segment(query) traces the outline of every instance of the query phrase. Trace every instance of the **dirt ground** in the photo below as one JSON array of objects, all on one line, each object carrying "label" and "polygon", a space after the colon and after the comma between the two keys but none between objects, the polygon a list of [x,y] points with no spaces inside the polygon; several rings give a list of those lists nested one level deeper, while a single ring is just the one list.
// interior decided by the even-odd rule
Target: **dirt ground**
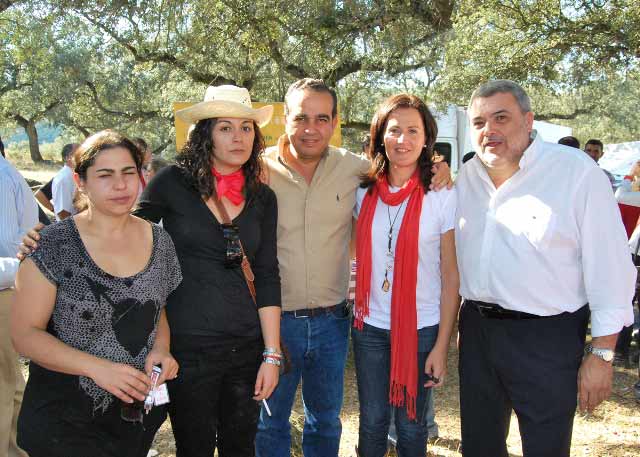
[{"label": "dirt ground", "polygon": [[[631,386],[638,380],[636,371],[616,367],[613,393],[609,400],[602,405],[591,415],[576,414],[572,444],[572,457],[637,457],[640,453],[640,403],[636,402]],[[437,391],[435,399],[436,417],[439,428],[440,437],[428,443],[428,457],[460,457],[460,430],[457,365],[457,352],[452,344],[449,356],[449,373],[446,384]],[[358,436],[358,404],[354,366],[350,359],[345,375],[345,402],[342,413],[343,432],[340,449],[340,457],[351,457],[356,455],[354,450]],[[291,419],[293,440],[292,457],[302,457],[301,441],[304,418],[302,405],[298,396]],[[153,447],[161,457],[175,457],[175,448],[170,425],[168,420],[162,427],[155,440]],[[521,445],[517,423],[517,419],[513,415],[508,443],[510,456],[522,456]]]}]

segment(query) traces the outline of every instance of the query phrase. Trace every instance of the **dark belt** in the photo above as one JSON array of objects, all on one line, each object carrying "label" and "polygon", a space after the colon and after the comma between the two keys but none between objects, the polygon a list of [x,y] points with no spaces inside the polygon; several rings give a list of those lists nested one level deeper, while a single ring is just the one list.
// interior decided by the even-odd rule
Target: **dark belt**
[{"label": "dark belt", "polygon": [[[535,319],[540,319],[556,317],[559,315],[543,316],[537,315],[519,311],[509,310],[502,307],[496,304],[472,300],[465,300],[465,306],[469,306],[479,312],[482,317],[490,319],[510,319],[514,320]],[[568,313],[560,313],[564,315]]]},{"label": "dark belt", "polygon": [[302,309],[291,311],[283,311],[282,314],[285,315],[292,316],[295,318],[311,318],[325,315],[330,314],[339,309],[345,306],[345,302],[341,302],[341,303],[334,305],[326,307],[322,307]]}]

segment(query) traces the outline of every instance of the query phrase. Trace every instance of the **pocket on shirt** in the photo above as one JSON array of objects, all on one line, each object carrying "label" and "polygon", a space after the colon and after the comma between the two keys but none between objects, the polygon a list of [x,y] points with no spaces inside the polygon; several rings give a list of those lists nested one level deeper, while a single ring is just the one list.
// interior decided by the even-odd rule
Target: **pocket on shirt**
[{"label": "pocket on shirt", "polygon": [[552,213],[548,207],[537,208],[533,207],[524,216],[525,220],[523,221],[524,227],[523,234],[536,250],[541,250],[547,248],[553,238],[553,234],[555,230],[557,221],[556,215]]}]

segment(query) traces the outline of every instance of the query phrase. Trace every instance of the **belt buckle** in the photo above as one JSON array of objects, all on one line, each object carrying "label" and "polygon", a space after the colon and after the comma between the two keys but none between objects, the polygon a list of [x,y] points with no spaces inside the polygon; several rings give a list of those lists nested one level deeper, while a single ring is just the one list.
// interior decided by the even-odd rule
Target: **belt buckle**
[{"label": "belt buckle", "polygon": [[296,319],[309,318],[309,314],[307,313],[303,315],[298,315],[298,311],[303,311],[307,312],[309,310],[294,310],[294,318]]},{"label": "belt buckle", "polygon": [[482,317],[489,317],[489,313],[494,310],[493,308],[488,306],[476,303],[476,307]]}]

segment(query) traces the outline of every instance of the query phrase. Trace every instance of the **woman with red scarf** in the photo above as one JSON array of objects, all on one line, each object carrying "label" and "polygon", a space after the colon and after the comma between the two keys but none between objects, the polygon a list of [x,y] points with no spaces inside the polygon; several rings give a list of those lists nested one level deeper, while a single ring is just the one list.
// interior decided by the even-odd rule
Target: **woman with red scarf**
[{"label": "woman with red scarf", "polygon": [[437,134],[436,122],[423,101],[413,95],[401,94],[387,99],[376,112],[371,125],[371,141],[368,152],[372,162],[369,172],[364,176],[358,193],[355,214],[357,218],[357,264],[353,338],[360,408],[359,443],[358,450],[360,457],[383,457],[387,450],[387,434],[393,407],[398,438],[397,450],[400,457],[425,457],[427,440],[424,416],[431,388],[442,386],[447,370],[447,352],[459,305],[458,288],[459,283],[454,242],[455,189],[429,193],[433,149]]},{"label": "woman with red scarf", "polygon": [[268,123],[272,115],[272,105],[253,110],[247,89],[232,86],[208,87],[204,101],[176,113],[179,118],[193,125],[186,143],[176,158],[177,164],[162,169],[145,187],[135,214],[155,222],[162,220],[164,229],[171,235],[183,273],[183,282],[167,300],[167,314],[171,329],[171,350],[180,366],[179,376],[168,384],[170,398],[169,411],[179,457],[213,456],[216,446],[220,456],[253,456],[257,421],[261,400],[269,398],[277,384],[281,359],[280,338],[280,281],[276,250],[277,204],[274,192],[260,181],[261,165],[260,156],[265,146],[259,129]]}]

